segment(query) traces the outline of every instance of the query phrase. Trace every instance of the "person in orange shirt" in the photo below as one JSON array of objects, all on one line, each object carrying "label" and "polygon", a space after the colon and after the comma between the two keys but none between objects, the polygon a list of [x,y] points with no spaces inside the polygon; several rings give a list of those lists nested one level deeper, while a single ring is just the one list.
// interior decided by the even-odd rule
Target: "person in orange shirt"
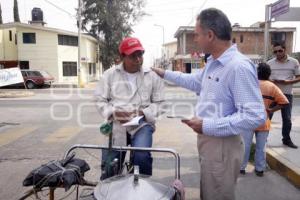
[{"label": "person in orange shirt", "polygon": [[266,166],[266,157],[265,150],[267,139],[269,132],[271,124],[270,113],[274,113],[274,112],[279,110],[290,103],[288,100],[279,88],[273,83],[269,79],[271,74],[271,70],[270,66],[266,63],[259,63],[257,70],[260,88],[263,98],[266,111],[268,118],[264,124],[258,128],[251,134],[243,134],[243,137],[245,145],[245,149],[244,160],[240,170],[241,175],[246,173],[245,169],[247,165],[249,159],[251,146],[254,133],[255,133],[256,142],[255,155],[255,172],[257,176],[263,176],[264,171]]}]

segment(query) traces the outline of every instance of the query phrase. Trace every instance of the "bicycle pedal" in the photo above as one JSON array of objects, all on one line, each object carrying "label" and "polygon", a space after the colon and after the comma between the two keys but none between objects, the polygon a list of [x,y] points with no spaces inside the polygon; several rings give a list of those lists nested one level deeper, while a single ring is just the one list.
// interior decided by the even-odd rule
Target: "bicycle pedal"
[{"label": "bicycle pedal", "polygon": [[140,166],[136,165],[134,167],[134,184],[138,184],[139,178],[139,173],[140,175],[139,171],[139,167]]}]

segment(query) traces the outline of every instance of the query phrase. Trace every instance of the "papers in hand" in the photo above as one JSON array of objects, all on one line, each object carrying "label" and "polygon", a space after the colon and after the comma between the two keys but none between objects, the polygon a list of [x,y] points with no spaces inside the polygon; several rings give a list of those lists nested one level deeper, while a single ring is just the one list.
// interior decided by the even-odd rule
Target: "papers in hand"
[{"label": "papers in hand", "polygon": [[185,116],[179,115],[168,115],[167,118],[180,119],[185,120],[189,120],[189,118]]},{"label": "papers in hand", "polygon": [[134,126],[139,125],[140,118],[141,119],[145,116],[137,116],[133,118],[128,122],[121,125],[124,126]]}]

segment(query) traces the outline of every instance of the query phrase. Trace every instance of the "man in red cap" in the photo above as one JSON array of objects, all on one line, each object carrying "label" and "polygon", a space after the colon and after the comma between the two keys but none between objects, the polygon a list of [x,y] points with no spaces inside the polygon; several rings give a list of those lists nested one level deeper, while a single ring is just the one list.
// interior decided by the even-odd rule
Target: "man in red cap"
[{"label": "man in red cap", "polygon": [[[128,37],[123,40],[119,47],[119,51],[122,61],[120,64],[105,71],[95,91],[95,95],[98,111],[105,120],[113,122],[113,145],[122,146],[130,145],[134,147],[152,147],[152,135],[155,130],[155,118],[159,116],[162,104],[164,100],[164,82],[149,68],[143,67],[143,59],[144,49],[140,41],[136,38]],[[133,164],[139,166],[140,174],[152,175],[152,158],[150,152],[134,152],[132,158]],[[126,154],[119,152],[113,152],[113,155],[109,157],[121,158],[122,163]],[[108,171],[102,175],[101,180],[114,175]],[[107,152],[103,152],[102,160],[105,161],[107,158]]]}]

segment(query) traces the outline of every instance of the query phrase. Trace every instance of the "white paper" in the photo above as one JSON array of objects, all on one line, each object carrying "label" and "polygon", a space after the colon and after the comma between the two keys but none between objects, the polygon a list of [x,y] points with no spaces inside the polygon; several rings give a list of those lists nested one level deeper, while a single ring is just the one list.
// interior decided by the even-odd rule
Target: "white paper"
[{"label": "white paper", "polygon": [[167,118],[179,119],[188,120],[189,118],[185,116],[179,115],[168,115]]},{"label": "white paper", "polygon": [[128,122],[121,125],[124,126],[134,126],[139,125],[139,122],[141,118],[142,120],[143,116],[137,116],[133,118]]}]

